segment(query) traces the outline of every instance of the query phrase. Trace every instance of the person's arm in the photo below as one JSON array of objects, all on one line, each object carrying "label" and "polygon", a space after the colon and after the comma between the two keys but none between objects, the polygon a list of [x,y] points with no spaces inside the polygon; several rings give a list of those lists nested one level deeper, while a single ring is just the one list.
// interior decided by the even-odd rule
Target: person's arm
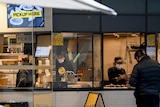
[{"label": "person's arm", "polygon": [[121,71],[120,70],[118,76],[115,77],[115,78],[117,82],[121,80],[122,79],[126,79],[126,74],[125,69],[122,68]]},{"label": "person's arm", "polygon": [[19,79],[20,78],[19,75],[19,70],[18,73],[16,75],[16,87],[18,87]]},{"label": "person's arm", "polygon": [[138,71],[136,66],[134,66],[131,76],[129,82],[130,85],[134,87],[137,85],[138,81]]},{"label": "person's arm", "polygon": [[116,79],[113,74],[114,70],[113,68],[109,68],[108,71],[109,82],[111,83],[115,83],[116,81]]},{"label": "person's arm", "polygon": [[122,69],[122,75],[120,75],[120,78],[126,80],[128,80],[128,76],[125,70],[126,69]]}]

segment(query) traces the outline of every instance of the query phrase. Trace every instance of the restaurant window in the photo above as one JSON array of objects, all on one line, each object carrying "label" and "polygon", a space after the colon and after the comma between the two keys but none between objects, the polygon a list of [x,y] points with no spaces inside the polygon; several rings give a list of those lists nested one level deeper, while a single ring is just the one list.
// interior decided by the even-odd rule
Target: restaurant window
[{"label": "restaurant window", "polygon": [[102,79],[101,60],[101,35],[98,35],[90,33],[54,33],[53,36],[53,72],[55,72],[55,76],[53,76],[53,89],[57,89],[74,88],[98,88],[102,85],[100,83]]},{"label": "restaurant window", "polygon": [[[134,55],[136,51],[140,49],[145,51],[146,50],[145,35],[144,33],[138,33],[140,32],[135,33],[129,32],[131,33],[120,32],[122,33],[115,32],[117,33],[104,33],[103,39],[104,59],[104,89],[128,89],[126,86],[127,83],[132,72],[132,70],[134,66],[137,62],[134,58]],[[127,75],[126,81],[122,83],[123,82],[112,82],[112,80],[109,80],[109,76],[108,71],[109,73],[108,69],[111,67],[115,67],[115,57],[121,57],[122,59],[122,67],[125,71]],[[116,76],[115,77],[116,79]]]},{"label": "restaurant window", "polygon": [[[1,41],[0,46],[0,67],[1,65],[0,73],[1,71],[0,78],[0,87],[5,88],[15,88],[21,86],[21,83],[22,85],[23,81],[24,80],[28,82],[27,84],[24,83],[23,85],[26,87],[33,87],[33,73],[31,69],[34,67],[29,67],[30,63],[33,63],[28,61],[30,61],[30,57],[31,58],[29,54],[25,54],[24,51],[24,42],[21,42],[17,39],[19,35],[20,35],[22,34],[18,34],[14,33],[16,34],[4,34],[0,36]],[[19,65],[23,65],[22,62],[23,61],[22,58],[29,58],[24,60],[29,62],[28,63],[28,64],[26,64],[28,67],[23,67]],[[27,81],[27,78],[30,74],[31,77],[29,81],[29,78]],[[20,80],[20,74],[22,74],[23,76]],[[32,36],[30,35],[27,37],[31,38]],[[26,34],[21,35],[23,36]],[[31,41],[30,41],[31,43],[33,42]],[[22,73],[23,71],[23,74]]]}]

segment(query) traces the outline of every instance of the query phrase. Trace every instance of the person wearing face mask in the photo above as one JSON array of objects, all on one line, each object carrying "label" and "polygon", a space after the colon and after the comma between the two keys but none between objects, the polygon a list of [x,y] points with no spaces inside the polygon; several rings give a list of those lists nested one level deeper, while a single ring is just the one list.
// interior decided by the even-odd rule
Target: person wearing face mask
[{"label": "person wearing face mask", "polygon": [[108,70],[108,75],[110,84],[119,85],[123,85],[127,84],[127,78],[128,80],[126,72],[124,68],[122,68],[123,62],[122,58],[118,56],[119,57],[115,57],[114,60],[113,67],[110,67]]},{"label": "person wearing face mask", "polygon": [[136,99],[136,101],[137,107],[159,107],[159,103],[160,85],[160,64],[156,61],[151,59],[145,52],[141,50],[137,50],[135,53],[134,57],[137,61],[138,62],[133,68],[131,76],[129,81],[129,85],[135,87],[134,95]]},{"label": "person wearing face mask", "polygon": [[57,55],[56,62],[56,71],[57,73],[56,77],[56,81],[61,81],[61,79],[63,76],[64,75],[59,72],[63,69],[61,68],[63,68],[65,74],[65,71],[74,71],[73,68],[72,62],[70,61],[69,60],[67,56],[62,52],[60,53],[62,54]]}]

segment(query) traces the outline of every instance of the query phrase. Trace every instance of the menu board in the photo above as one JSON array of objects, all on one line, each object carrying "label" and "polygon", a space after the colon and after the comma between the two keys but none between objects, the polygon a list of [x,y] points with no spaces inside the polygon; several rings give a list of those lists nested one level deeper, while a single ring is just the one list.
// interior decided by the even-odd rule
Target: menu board
[{"label": "menu board", "polygon": [[50,52],[50,50],[49,46],[37,46],[36,48],[35,57],[48,57]]}]

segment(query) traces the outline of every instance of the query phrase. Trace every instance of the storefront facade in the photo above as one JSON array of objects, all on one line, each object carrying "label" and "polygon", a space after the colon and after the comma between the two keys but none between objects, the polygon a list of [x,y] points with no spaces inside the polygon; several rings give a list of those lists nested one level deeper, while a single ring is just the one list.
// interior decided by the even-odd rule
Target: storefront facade
[{"label": "storefront facade", "polygon": [[[12,103],[17,102],[28,102],[30,107],[61,107],[65,106],[72,107],[80,107],[84,105],[89,91],[100,93],[102,93],[104,102],[106,106],[135,107],[135,100],[133,94],[133,89],[129,89],[126,87],[108,87],[108,82],[107,71],[108,67],[112,65],[114,56],[118,55],[123,57],[126,62],[125,67],[130,75],[131,69],[135,63],[133,59],[129,59],[134,54],[135,50],[126,51],[127,47],[134,45],[139,46],[145,42],[143,49],[153,56],[153,59],[158,60],[159,28],[159,10],[158,6],[160,3],[158,0],[151,1],[143,0],[140,1],[136,0],[126,0],[122,2],[114,0],[104,1],[106,0],[98,0],[102,3],[108,5],[118,11],[118,16],[111,16],[100,13],[94,12],[81,11],[65,10],[44,8],[44,26],[40,27],[34,27],[34,19],[31,24],[32,26],[27,28],[23,27],[7,28],[9,27],[7,19],[7,9],[6,4],[1,4],[1,12],[5,14],[3,19],[0,20],[2,22],[0,36],[1,43],[0,46],[1,57],[0,55],[1,63],[0,67],[1,71],[1,94],[0,101]],[[31,86],[25,86],[19,87],[20,82],[16,83],[17,73],[20,69],[27,70],[27,71],[31,70],[32,78],[32,82]],[[21,66],[20,65],[21,58],[25,57],[29,59],[29,64]],[[129,51],[132,51],[131,56],[130,55]]]}]

